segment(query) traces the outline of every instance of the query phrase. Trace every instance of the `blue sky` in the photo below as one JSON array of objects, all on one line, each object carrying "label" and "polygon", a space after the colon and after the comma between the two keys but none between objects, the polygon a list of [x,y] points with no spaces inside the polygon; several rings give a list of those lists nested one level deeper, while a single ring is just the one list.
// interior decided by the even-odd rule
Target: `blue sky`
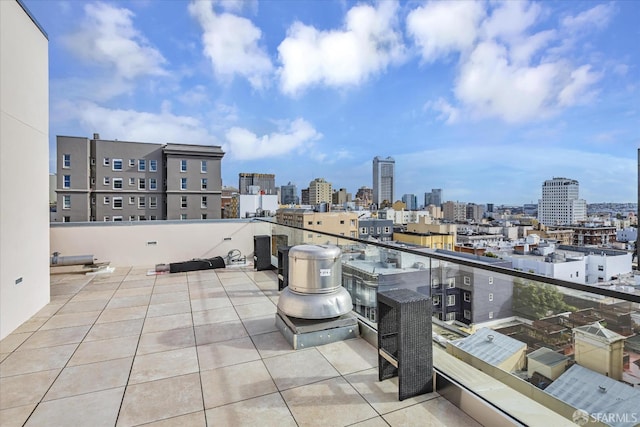
[{"label": "blue sky", "polygon": [[354,194],[360,186],[372,186],[372,158],[392,156],[396,162],[396,199],[409,192],[421,196],[433,188],[443,188],[444,200],[504,204],[537,203],[543,181],[559,175],[580,181],[580,196],[589,202],[634,202],[637,197],[637,150],[640,145],[640,2],[547,1],[541,2],[494,1],[374,2],[280,0],[260,1],[62,1],[22,0],[49,35],[51,171],[55,170],[55,135],[91,136],[95,131],[105,139],[221,145],[226,153],[222,163],[223,184],[237,186],[239,172],[275,173],[277,186],[292,182],[301,189],[318,176]]}]

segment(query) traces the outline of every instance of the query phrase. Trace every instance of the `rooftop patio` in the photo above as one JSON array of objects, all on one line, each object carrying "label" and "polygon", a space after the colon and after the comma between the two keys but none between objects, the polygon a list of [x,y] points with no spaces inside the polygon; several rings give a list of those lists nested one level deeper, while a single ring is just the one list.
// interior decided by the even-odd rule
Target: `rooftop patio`
[{"label": "rooftop patio", "polygon": [[398,402],[397,379],[378,382],[376,349],[362,338],[294,351],[277,330],[274,321],[278,296],[275,272],[238,268],[148,276],[149,267],[117,267],[114,273],[91,276],[69,273],[51,274],[51,302],[29,320],[0,342],[0,425],[5,426],[118,426],[155,425],[159,426],[286,425],[374,426],[427,425],[470,426],[479,424],[436,392]]}]

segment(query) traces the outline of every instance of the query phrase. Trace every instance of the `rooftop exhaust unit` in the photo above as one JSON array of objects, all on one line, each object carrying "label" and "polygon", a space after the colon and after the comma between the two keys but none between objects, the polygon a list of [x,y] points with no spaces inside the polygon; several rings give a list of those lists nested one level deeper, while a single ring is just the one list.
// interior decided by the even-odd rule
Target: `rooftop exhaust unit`
[{"label": "rooftop exhaust unit", "polygon": [[336,317],[349,313],[352,309],[352,302],[350,294],[341,286],[341,265],[340,258],[341,250],[337,246],[319,245],[299,245],[291,248],[288,255],[289,261],[289,283],[280,296],[277,308],[286,315],[303,319],[324,319]]},{"label": "rooftop exhaust unit", "polygon": [[288,255],[288,286],[284,288],[279,297],[276,324],[284,336],[295,349],[324,344],[359,336],[357,321],[352,312],[352,300],[350,294],[341,284],[341,251],[339,247],[330,245],[299,245],[290,248]]}]

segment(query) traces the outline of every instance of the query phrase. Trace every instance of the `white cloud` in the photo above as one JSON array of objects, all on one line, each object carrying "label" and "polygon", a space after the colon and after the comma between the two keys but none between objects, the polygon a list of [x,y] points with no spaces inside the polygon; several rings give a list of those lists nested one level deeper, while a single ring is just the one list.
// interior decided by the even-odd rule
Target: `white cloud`
[{"label": "white cloud", "polygon": [[476,2],[450,1],[451,2],[436,1],[417,8],[410,12],[407,18],[407,31],[421,50],[422,59],[427,62],[432,62],[453,52],[461,52],[471,48],[477,36],[479,23],[486,14],[482,3]]},{"label": "white cloud", "polygon": [[223,146],[224,151],[229,153],[230,157],[239,160],[249,160],[261,158],[278,157],[289,154],[293,152],[299,152],[310,148],[314,142],[323,137],[312,125],[303,119],[298,118],[276,132],[266,135],[259,136],[252,132],[246,129],[238,127],[234,127],[228,130],[225,135],[226,142]]},{"label": "white cloud", "polygon": [[255,89],[265,88],[273,71],[273,66],[266,52],[259,44],[262,34],[261,30],[248,19],[228,13],[216,14],[213,9],[213,1],[194,1],[189,6],[189,12],[199,23],[203,30],[202,41],[204,48],[204,54],[210,59],[217,78],[223,80],[231,80],[236,74],[245,77]]},{"label": "white cloud", "polygon": [[[565,108],[592,100],[595,93],[594,86],[601,76],[590,64],[576,65],[572,63],[568,51],[564,50],[566,30],[562,28],[535,31],[545,14],[540,4],[520,1],[494,3],[474,2],[433,2],[409,12],[407,20],[408,31],[419,48],[424,61],[431,62],[455,53],[460,54],[453,90],[456,103],[442,98],[427,103],[427,107],[439,113],[438,118],[452,124],[464,117],[480,118],[494,117],[510,123],[530,121],[548,117]],[[563,27],[581,28],[599,19],[598,25],[607,25],[612,7],[594,8],[583,13],[563,20]]]},{"label": "white cloud", "polygon": [[499,117],[508,122],[517,122],[547,116],[557,93],[556,85],[561,71],[558,64],[547,63],[532,67],[520,67],[514,66],[509,63],[508,53],[505,47],[492,42],[483,42],[477,46],[467,62],[462,65],[455,89],[456,97],[477,116]]},{"label": "white cloud", "polygon": [[560,92],[558,96],[558,103],[561,107],[574,105],[587,100],[595,94],[591,89],[594,83],[600,79],[601,75],[597,73],[591,72],[591,65],[584,65],[571,72],[570,79],[568,83]]},{"label": "white cloud", "polygon": [[360,4],[347,11],[343,28],[339,30],[323,31],[296,21],[289,29],[286,37],[278,47],[279,57],[282,64],[279,70],[281,88],[284,93],[294,95],[313,85],[323,84],[334,87],[353,86],[360,84],[376,73],[382,72],[391,64],[401,62],[406,56],[401,34],[397,29],[397,2],[383,1],[376,7]]},{"label": "white cloud", "polygon": [[460,117],[460,110],[454,107],[443,98],[439,98],[438,100],[428,102],[425,106],[425,108],[438,112],[439,114],[437,117],[438,120],[441,120],[448,124],[453,124],[457,122]]},{"label": "white cloud", "polygon": [[489,17],[482,23],[482,30],[485,39],[501,39],[507,42],[525,33],[525,31],[535,24],[541,12],[541,8],[538,4],[525,1],[507,1],[498,3],[499,6],[494,9]]},{"label": "white cloud", "polygon": [[585,30],[590,30],[595,27],[596,28],[601,29],[606,27],[610,21],[614,13],[615,9],[613,2],[608,4],[600,4],[575,16],[567,16],[562,21],[563,26],[567,28],[570,31],[575,32]]},{"label": "white cloud", "polygon": [[88,134],[95,132],[100,133],[104,138],[145,142],[168,143],[183,143],[213,145],[218,145],[214,137],[210,135],[206,128],[200,120],[193,117],[176,115],[170,112],[170,103],[163,101],[160,113],[153,113],[130,110],[105,108],[90,102],[68,105],[72,110],[68,112],[77,120]]},{"label": "white cloud", "polygon": [[196,85],[190,89],[183,92],[176,97],[184,104],[190,106],[195,106],[204,104],[209,102],[209,96],[206,89],[204,85]]},{"label": "white cloud", "polygon": [[536,54],[558,37],[556,30],[545,30],[527,37],[520,38],[509,44],[510,56],[510,60],[514,65],[523,66],[529,65]]},{"label": "white cloud", "polygon": [[100,65],[114,70],[116,77],[131,79],[146,75],[167,75],[166,71],[163,67],[166,61],[160,52],[150,44],[142,34],[134,27],[133,22],[134,13],[128,9],[115,7],[104,3],[92,3],[84,5],[85,17],[78,31],[62,38],[63,44],[82,59],[90,63]]}]

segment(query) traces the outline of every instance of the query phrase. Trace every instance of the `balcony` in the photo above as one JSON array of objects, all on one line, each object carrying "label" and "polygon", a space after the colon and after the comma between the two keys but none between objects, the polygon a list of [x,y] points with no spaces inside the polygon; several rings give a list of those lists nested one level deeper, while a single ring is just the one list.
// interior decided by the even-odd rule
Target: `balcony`
[{"label": "balcony", "polygon": [[[436,392],[398,402],[397,379],[378,382],[375,340],[375,310],[370,293],[378,287],[400,286],[418,290],[430,289],[436,274],[443,285],[441,295],[461,295],[455,290],[468,286],[462,276],[472,274],[475,297],[483,290],[477,283],[508,284],[505,271],[499,267],[379,245],[255,220],[223,221],[66,224],[51,226],[51,250],[67,255],[92,254],[100,261],[110,261],[116,271],[106,274],[84,275],[71,266],[51,269],[51,303],[0,342],[0,425],[195,425],[466,425],[571,425],[572,408],[549,398],[541,403],[527,383],[505,371],[478,363],[466,363],[434,343],[434,366],[436,370]],[[360,320],[361,338],[294,351],[276,329],[274,319],[279,292],[276,271],[255,271],[250,266],[186,273],[147,275],[159,263],[225,255],[235,248],[251,259],[254,235],[272,235],[272,247],[310,242],[339,244],[343,249],[345,263],[359,280],[344,286],[363,301],[353,307]],[[375,276],[354,258],[361,253],[384,253],[393,266],[413,273],[411,280],[380,281],[381,269]],[[494,319],[474,318],[475,322],[434,320],[439,336],[461,336],[506,315],[495,312]],[[543,342],[518,329],[519,334],[530,337],[531,346]],[[592,292],[595,299],[611,301],[613,297]],[[526,328],[509,319],[511,328]],[[608,316],[610,325],[621,316]],[[533,276],[518,271],[519,279]],[[495,304],[506,305],[496,294]],[[587,290],[567,289],[583,295]],[[276,252],[272,251],[272,263],[277,263]],[[557,337],[559,347],[567,338]],[[637,305],[632,295],[627,302]]]}]

